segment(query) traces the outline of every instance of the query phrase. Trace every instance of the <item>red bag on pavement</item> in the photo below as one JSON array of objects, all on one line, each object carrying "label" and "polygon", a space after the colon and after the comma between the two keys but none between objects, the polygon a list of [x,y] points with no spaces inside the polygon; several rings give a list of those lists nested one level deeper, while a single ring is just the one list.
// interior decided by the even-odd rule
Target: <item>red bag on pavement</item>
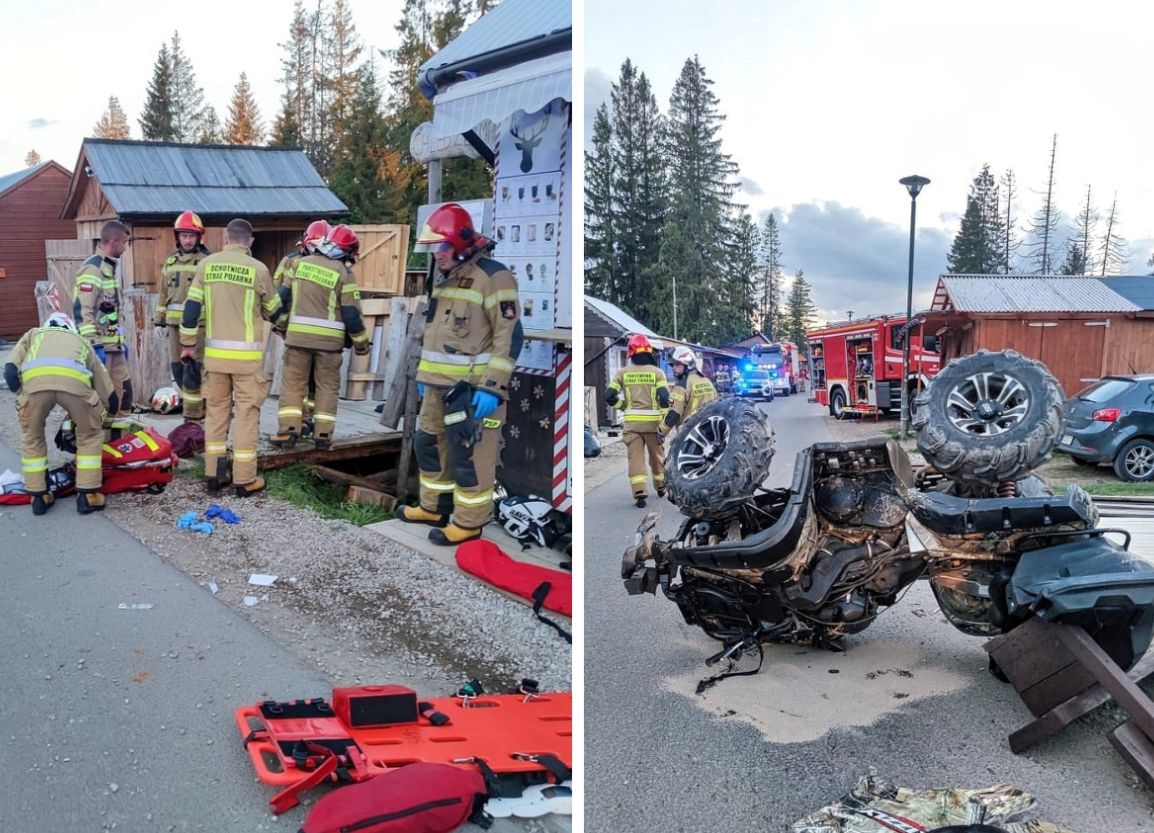
[{"label": "red bag on pavement", "polygon": [[347,833],[450,833],[472,819],[484,825],[483,806],[488,796],[483,776],[476,770],[440,763],[413,763],[362,782],[337,789],[318,800],[299,833]]},{"label": "red bag on pavement", "polygon": [[489,540],[477,539],[462,544],[457,548],[456,555],[457,564],[463,571],[477,576],[487,582],[526,599],[535,600],[534,594],[545,582],[551,585],[542,605],[549,610],[572,617],[572,577],[570,573],[516,561]]}]

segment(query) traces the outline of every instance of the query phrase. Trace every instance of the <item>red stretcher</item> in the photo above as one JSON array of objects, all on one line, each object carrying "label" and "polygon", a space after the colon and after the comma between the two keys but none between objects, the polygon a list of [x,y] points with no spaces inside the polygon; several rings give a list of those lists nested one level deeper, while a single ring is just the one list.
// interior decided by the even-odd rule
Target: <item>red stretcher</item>
[{"label": "red stretcher", "polygon": [[[415,762],[432,762],[479,768],[493,791],[505,789],[518,796],[526,786],[566,780],[572,765],[572,696],[570,692],[528,693],[446,697],[417,702],[415,693],[401,686],[371,686],[348,689],[334,689],[332,704],[322,698],[284,702],[267,701],[239,708],[233,713],[247,753],[262,783],[285,788],[268,802],[274,814],[299,804],[298,793],[326,781],[359,782]],[[383,716],[396,722],[365,725],[352,702],[367,702],[381,693],[408,692],[415,705],[411,712]]]}]

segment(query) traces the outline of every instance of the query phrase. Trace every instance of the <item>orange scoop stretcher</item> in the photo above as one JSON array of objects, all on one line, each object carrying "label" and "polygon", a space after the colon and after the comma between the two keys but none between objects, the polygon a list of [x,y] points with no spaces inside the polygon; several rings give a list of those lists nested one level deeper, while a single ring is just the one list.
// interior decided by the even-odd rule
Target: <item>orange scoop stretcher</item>
[{"label": "orange scoop stretcher", "polygon": [[283,702],[267,701],[239,708],[233,713],[247,753],[261,782],[284,788],[269,801],[272,813],[281,813],[299,803],[299,793],[324,782],[359,782],[415,762],[444,763],[480,769],[491,796],[520,795],[525,786],[570,780],[572,763],[572,692],[538,692],[536,681],[525,679],[516,694],[488,694],[475,679],[452,696],[421,701],[413,690],[396,684],[333,689],[331,703],[322,698]]}]

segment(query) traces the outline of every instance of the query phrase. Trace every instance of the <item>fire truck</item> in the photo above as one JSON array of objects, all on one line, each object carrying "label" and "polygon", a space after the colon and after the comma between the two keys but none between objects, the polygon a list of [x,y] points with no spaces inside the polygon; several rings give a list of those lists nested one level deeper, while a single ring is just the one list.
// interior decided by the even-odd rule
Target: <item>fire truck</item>
[{"label": "fire truck", "polygon": [[863,413],[887,412],[901,408],[903,339],[907,328],[910,332],[910,361],[908,383],[912,398],[940,369],[940,357],[936,351],[936,338],[924,335],[918,317],[908,329],[906,315],[885,315],[835,323],[806,332],[812,400],[828,407],[831,415],[838,418],[848,411]]},{"label": "fire truck", "polygon": [[772,400],[774,394],[780,393],[787,396],[797,392],[798,372],[798,359],[796,346],[788,342],[776,342],[766,345],[756,345],[751,348],[749,356],[741,361],[738,372],[739,376],[733,391],[742,396],[760,396]]}]

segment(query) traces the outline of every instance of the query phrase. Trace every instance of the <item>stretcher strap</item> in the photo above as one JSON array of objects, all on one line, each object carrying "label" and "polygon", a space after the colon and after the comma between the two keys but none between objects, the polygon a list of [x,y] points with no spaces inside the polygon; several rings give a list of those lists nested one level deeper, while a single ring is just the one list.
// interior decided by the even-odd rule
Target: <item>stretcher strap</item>
[{"label": "stretcher strap", "polygon": [[541,614],[541,609],[552,587],[551,582],[544,581],[534,590],[532,595],[533,603],[533,612],[538,619],[558,632],[568,643],[572,644],[572,638],[570,633],[566,631],[557,623]]},{"label": "stretcher strap", "polygon": [[306,777],[279,792],[270,799],[269,804],[272,813],[278,815],[300,804],[299,794],[320,784],[329,779],[338,769],[339,758],[330,748],[309,742],[301,742],[306,746],[308,751],[314,753],[313,759],[319,755],[321,759],[309,773]]}]

